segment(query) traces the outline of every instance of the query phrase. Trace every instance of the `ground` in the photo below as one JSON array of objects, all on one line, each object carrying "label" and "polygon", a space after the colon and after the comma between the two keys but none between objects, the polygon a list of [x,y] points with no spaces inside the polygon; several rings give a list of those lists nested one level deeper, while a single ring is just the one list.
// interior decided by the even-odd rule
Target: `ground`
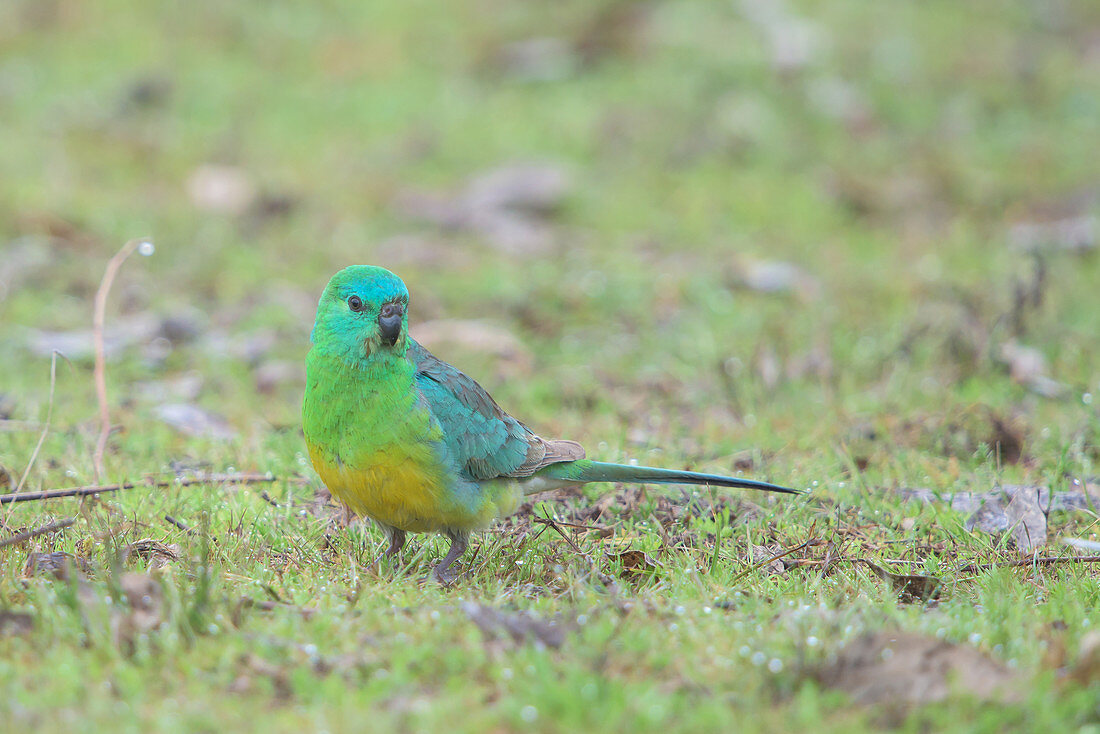
[{"label": "ground", "polygon": [[[155,731],[481,731],[1100,730],[1100,564],[1096,563],[1100,397],[1100,176],[1100,6],[1083,0],[1042,3],[666,2],[146,3],[13,0],[0,10],[0,493],[135,481],[140,486],[94,497],[17,502],[0,507],[0,716],[14,730]],[[400,564],[371,564],[385,541],[368,522],[347,523],[308,464],[299,423],[304,361],[316,300],[331,273],[352,262],[389,266],[409,284],[413,334],[482,383],[505,408],[543,435],[580,440],[593,458],[742,474],[812,491],[801,497],[602,485],[537,501],[475,538],[457,583],[445,589],[426,578],[446,540],[416,535]],[[94,298],[110,256],[137,236],[153,242],[123,263],[106,301],[106,395],[112,429],[97,473],[98,412],[91,336]],[[16,543],[16,534],[71,519],[73,523]]]}]

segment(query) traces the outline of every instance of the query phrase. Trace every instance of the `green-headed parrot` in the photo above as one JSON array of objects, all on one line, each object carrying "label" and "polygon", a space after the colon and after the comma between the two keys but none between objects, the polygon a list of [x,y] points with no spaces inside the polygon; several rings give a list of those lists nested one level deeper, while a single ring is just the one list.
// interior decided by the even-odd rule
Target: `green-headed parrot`
[{"label": "green-headed parrot", "polygon": [[542,438],[503,410],[478,383],[454,367],[436,358],[408,335],[408,289],[399,277],[380,267],[362,265],[345,268],[331,279],[320,298],[307,361],[307,381],[303,409],[304,435],[313,465],[334,496],[356,513],[370,517],[380,525],[388,537],[387,556],[400,552],[408,532],[439,532],[451,539],[450,550],[432,571],[440,583],[454,582],[453,563],[465,552],[471,532],[515,511],[525,495],[589,482],[678,483],[747,488],[786,493],[798,491],[767,483],[710,474],[599,462],[586,459],[583,447],[574,441]]}]

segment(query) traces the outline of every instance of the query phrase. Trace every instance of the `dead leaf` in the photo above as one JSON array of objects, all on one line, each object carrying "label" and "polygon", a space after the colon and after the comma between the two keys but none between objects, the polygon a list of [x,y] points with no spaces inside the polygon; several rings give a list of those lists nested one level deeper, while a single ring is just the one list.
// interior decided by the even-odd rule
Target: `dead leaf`
[{"label": "dead leaf", "polygon": [[222,417],[208,411],[196,405],[188,403],[171,403],[155,407],[156,416],[163,422],[184,434],[190,436],[198,437],[202,436],[219,439],[233,439],[237,434]]},{"label": "dead leaf", "polygon": [[82,225],[77,222],[49,211],[31,212],[19,216],[17,220],[18,229],[23,232],[44,235],[51,243],[71,250],[87,252],[93,251],[99,243],[99,238]]},{"label": "dead leaf", "polygon": [[46,270],[51,261],[52,248],[40,237],[26,236],[4,244],[4,257],[0,259],[0,301],[2,301],[19,289],[32,286],[35,279],[30,276]]},{"label": "dead leaf", "polygon": [[11,418],[16,408],[16,400],[14,396],[10,394],[0,392],[0,420],[7,420]]},{"label": "dead leaf", "polygon": [[738,4],[742,13],[770,41],[772,62],[776,71],[783,74],[792,74],[798,72],[820,60],[823,46],[820,30],[816,24],[793,13],[783,3],[772,0],[743,0]]},{"label": "dead leaf", "polygon": [[464,196],[466,206],[473,211],[510,211],[532,213],[545,216],[551,214],[561,206],[571,186],[570,179],[564,168],[555,164],[539,163],[505,165],[477,175],[468,182]]},{"label": "dead leaf", "polygon": [[760,379],[763,386],[769,390],[774,389],[779,383],[782,371],[778,355],[770,345],[762,344],[758,349],[754,361],[754,369]]},{"label": "dead leaf", "polygon": [[1028,252],[1038,252],[1046,250],[1058,250],[1076,254],[1083,254],[1096,249],[1100,232],[1100,224],[1096,216],[1079,216],[1044,222],[1023,222],[1012,226],[1008,236],[1010,244],[1017,249]]},{"label": "dead leaf", "polygon": [[180,547],[177,543],[169,545],[149,538],[139,540],[125,547],[122,555],[127,558],[131,553],[147,561],[148,565],[151,570],[164,567],[168,562],[179,560]]},{"label": "dead leaf", "polygon": [[653,6],[648,3],[631,0],[614,0],[608,3],[593,4],[594,14],[584,22],[574,40],[574,48],[585,66],[590,66],[609,56],[631,56],[640,52],[646,43],[646,30],[649,26],[650,17]]},{"label": "dead leaf", "polygon": [[232,619],[234,626],[239,628],[243,622],[245,610],[254,609],[267,612],[279,610],[289,610],[301,614],[302,618],[308,621],[319,611],[312,607],[300,607],[290,603],[277,600],[256,600],[250,597],[241,597],[234,608]]},{"label": "dead leaf", "polygon": [[253,691],[253,676],[265,677],[269,679],[273,688],[275,699],[285,701],[293,698],[293,689],[287,670],[267,661],[253,653],[241,654],[238,663],[242,670],[228,687],[228,693],[247,694]]},{"label": "dead leaf", "polygon": [[207,164],[200,166],[193,171],[186,183],[186,190],[193,204],[200,210],[237,215],[242,214],[251,207],[258,197],[257,189],[250,176],[243,169],[233,166]]},{"label": "dead leaf", "polygon": [[271,360],[262,363],[254,369],[253,374],[256,390],[262,394],[271,394],[277,391],[283,385],[303,385],[305,381],[305,371],[300,361],[276,360]]},{"label": "dead leaf", "polygon": [[136,635],[148,632],[158,626],[163,619],[163,592],[160,583],[154,578],[148,575],[135,573],[124,573],[118,581],[129,605],[129,612],[115,617],[117,639],[123,642],[132,641]]},{"label": "dead leaf", "polygon": [[176,344],[192,342],[198,339],[207,329],[208,316],[196,308],[175,307],[171,313],[161,319],[158,328],[158,335]]},{"label": "dead leaf", "polygon": [[774,559],[769,561],[762,567],[766,575],[778,575],[785,576],[787,571],[787,564],[783,558],[772,558],[784,553],[785,549],[778,546],[769,547],[755,544],[752,548],[752,558],[754,564],[760,564],[769,559]]},{"label": "dead leaf", "polygon": [[133,393],[148,402],[159,403],[180,401],[189,402],[198,398],[200,394],[205,380],[198,370],[167,379],[134,383],[132,387]]},{"label": "dead leaf", "polygon": [[548,163],[521,163],[502,166],[472,177],[458,194],[453,196],[423,192],[406,192],[397,197],[394,204],[403,214],[433,223],[442,228],[473,232],[482,236],[497,249],[512,254],[530,254],[546,250],[554,239],[545,221],[562,205],[571,185],[570,178],[563,167]]},{"label": "dead leaf", "polygon": [[0,637],[24,635],[31,633],[34,628],[34,615],[23,612],[17,612],[6,610],[0,610]]},{"label": "dead leaf", "polygon": [[1100,681],[1100,631],[1094,629],[1081,637],[1076,663],[1069,672],[1070,678],[1084,686]]},{"label": "dead leaf", "polygon": [[755,456],[756,452],[753,450],[743,450],[733,455],[732,465],[735,470],[742,472],[750,472],[756,469]]},{"label": "dead leaf", "polygon": [[1045,507],[1040,504],[1045,488],[1031,487],[1006,487],[1005,490],[1011,498],[1005,510],[1018,549],[1022,552],[1028,553],[1047,544],[1047,508],[1049,508],[1049,491],[1047,491],[1047,501]]},{"label": "dead leaf", "polygon": [[943,701],[953,692],[966,693],[985,700],[1013,701],[1018,699],[1017,676],[979,651],[972,648],[913,633],[903,632],[881,632],[866,635],[850,643],[839,652],[838,660],[818,673],[822,684],[848,692],[858,703],[871,704],[903,702],[916,704]]},{"label": "dead leaf", "polygon": [[508,638],[516,645],[530,642],[552,648],[559,648],[564,641],[565,628],[554,622],[547,622],[528,612],[509,613],[499,611],[487,606],[471,602],[463,602],[462,609],[481,631],[488,640],[498,640]]},{"label": "dead leaf", "polygon": [[[90,359],[94,356],[92,330],[54,331],[34,329],[26,329],[26,346],[36,356],[49,357],[56,351],[60,352],[71,360],[78,361]],[[148,342],[157,336],[160,328],[160,320],[151,314],[146,313],[113,320],[106,325],[104,332],[104,353],[107,359],[116,359],[126,348],[139,344]]]},{"label": "dead leaf", "polygon": [[119,103],[119,112],[123,114],[163,107],[168,103],[174,90],[174,80],[170,77],[153,73],[148,73],[132,80],[125,85]]},{"label": "dead leaf", "polygon": [[808,377],[815,377],[821,379],[828,380],[833,377],[834,371],[832,357],[828,345],[819,340],[814,343],[806,352],[791,357],[788,361],[786,369],[787,378],[791,380],[798,380]]},{"label": "dead leaf", "polygon": [[220,330],[211,330],[207,332],[202,343],[203,349],[213,357],[221,358],[229,357],[243,361],[251,365],[258,365],[279,342],[278,332],[270,328],[261,328],[251,332],[230,334]]},{"label": "dead leaf", "polygon": [[[1011,530],[1017,548],[1022,552],[1029,552],[1046,544],[1047,536],[1047,515],[1050,505],[1050,492],[1046,487],[1005,485],[997,492],[989,493],[982,498],[980,505],[966,521],[965,526],[967,530],[975,529],[991,533]],[[965,501],[973,502],[975,498],[958,495],[958,505],[954,499],[951,506],[956,509]]]},{"label": "dead leaf", "polygon": [[1053,496],[1047,487],[1007,484],[991,492],[961,492],[954,494],[937,495],[931,490],[902,490],[902,494],[912,499],[927,503],[940,501],[949,503],[956,512],[971,513],[966,522],[966,529],[971,530],[977,529],[984,533],[1002,533],[1011,528],[1016,547],[1027,553],[1046,544],[1047,526],[1047,514],[1054,508],[1061,510],[1088,507],[1088,500],[1084,492],[1060,492]]},{"label": "dead leaf", "polygon": [[503,363],[512,376],[531,374],[534,362],[533,353],[514,334],[502,326],[483,320],[442,319],[423,322],[414,326],[411,331],[415,339],[433,351],[466,350],[474,353],[491,355],[498,363]]},{"label": "dead leaf", "polygon": [[808,300],[816,298],[820,295],[821,287],[820,281],[798,266],[788,262],[778,261],[750,261],[738,264],[734,276],[734,284],[757,292],[774,294],[787,293],[794,293]]},{"label": "dead leaf", "polygon": [[1037,349],[1019,344],[1015,339],[1001,344],[998,354],[999,361],[1008,368],[1009,374],[1013,381],[1042,397],[1057,398],[1065,394],[1068,388],[1047,375],[1047,364],[1045,356]]},{"label": "dead leaf", "polygon": [[[1035,486],[1006,485],[989,492],[940,493],[928,488],[902,488],[895,491],[907,500],[911,499],[928,504],[939,502],[949,504],[953,510],[966,513],[976,513],[986,502],[1006,502],[1006,495],[1020,489],[1030,489],[1036,492],[1039,505],[1045,512],[1091,510],[1100,504],[1100,486],[1088,483],[1087,488],[1075,481],[1073,490],[1051,493],[1047,487]],[[1006,525],[999,530],[1007,529]]]},{"label": "dead leaf", "polygon": [[43,553],[33,552],[28,555],[23,571],[24,576],[29,577],[43,575],[49,575],[59,580],[66,581],[70,579],[75,568],[80,575],[90,570],[85,559],[75,557],[70,553],[58,551],[58,552]]},{"label": "dead leaf", "polygon": [[1028,432],[1027,419],[1019,413],[1000,413],[985,405],[976,405],[965,410],[923,415],[918,413],[905,418],[892,425],[888,435],[889,439],[902,445],[912,446],[953,457],[969,458],[979,451],[990,452],[995,459],[1004,463],[1017,463],[1024,458]]},{"label": "dead leaf", "polygon": [[578,67],[580,60],[569,43],[562,39],[551,37],[527,39],[507,44],[497,54],[496,66],[509,76],[521,81],[532,82],[542,82],[559,80],[573,75]]},{"label": "dead leaf", "polygon": [[814,108],[824,116],[842,122],[852,132],[865,132],[873,129],[874,119],[872,108],[866,97],[857,86],[841,78],[833,76],[822,76],[811,81],[808,86],[807,97]]},{"label": "dead leaf", "polygon": [[896,574],[866,559],[852,559],[857,563],[862,563],[872,570],[880,579],[887,581],[898,595],[898,599],[902,603],[924,602],[938,597],[942,584],[942,580],[936,577],[924,575],[918,575]]},{"label": "dead leaf", "polygon": [[[473,254],[466,248],[458,246],[444,237],[429,233],[406,233],[392,236],[379,242],[375,250],[384,254],[387,265],[416,265],[447,269],[459,269],[468,265]],[[315,309],[317,303],[313,302],[310,308]],[[423,313],[422,304],[417,313]],[[313,318],[311,311],[309,319]]]},{"label": "dead leaf", "polygon": [[253,228],[257,228],[271,221],[285,218],[292,214],[300,203],[299,198],[289,192],[274,192],[268,191],[260,194],[252,203],[247,212],[246,222]]},{"label": "dead leaf", "polygon": [[621,578],[636,578],[641,575],[654,573],[659,569],[659,565],[645,553],[639,550],[628,550],[616,555],[609,555],[610,558],[618,560],[622,564]]}]

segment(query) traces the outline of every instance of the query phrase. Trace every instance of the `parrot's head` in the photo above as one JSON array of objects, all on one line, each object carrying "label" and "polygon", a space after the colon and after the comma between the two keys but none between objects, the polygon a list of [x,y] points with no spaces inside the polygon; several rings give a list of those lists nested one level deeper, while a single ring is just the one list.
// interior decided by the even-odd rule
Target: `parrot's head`
[{"label": "parrot's head", "polygon": [[407,309],[409,294],[405,284],[395,274],[381,267],[358,265],[345,268],[332,277],[320,298],[314,327],[311,338],[316,349],[357,363],[375,354],[395,353],[403,356],[407,345],[408,323]]}]

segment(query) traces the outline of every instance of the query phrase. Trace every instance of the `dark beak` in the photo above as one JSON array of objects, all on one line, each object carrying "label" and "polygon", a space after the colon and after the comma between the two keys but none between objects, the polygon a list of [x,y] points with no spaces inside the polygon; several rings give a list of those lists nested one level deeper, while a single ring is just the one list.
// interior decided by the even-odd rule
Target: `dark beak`
[{"label": "dark beak", "polygon": [[383,344],[389,346],[393,346],[400,336],[403,319],[403,306],[399,303],[387,303],[382,306],[379,316],[378,321]]}]

